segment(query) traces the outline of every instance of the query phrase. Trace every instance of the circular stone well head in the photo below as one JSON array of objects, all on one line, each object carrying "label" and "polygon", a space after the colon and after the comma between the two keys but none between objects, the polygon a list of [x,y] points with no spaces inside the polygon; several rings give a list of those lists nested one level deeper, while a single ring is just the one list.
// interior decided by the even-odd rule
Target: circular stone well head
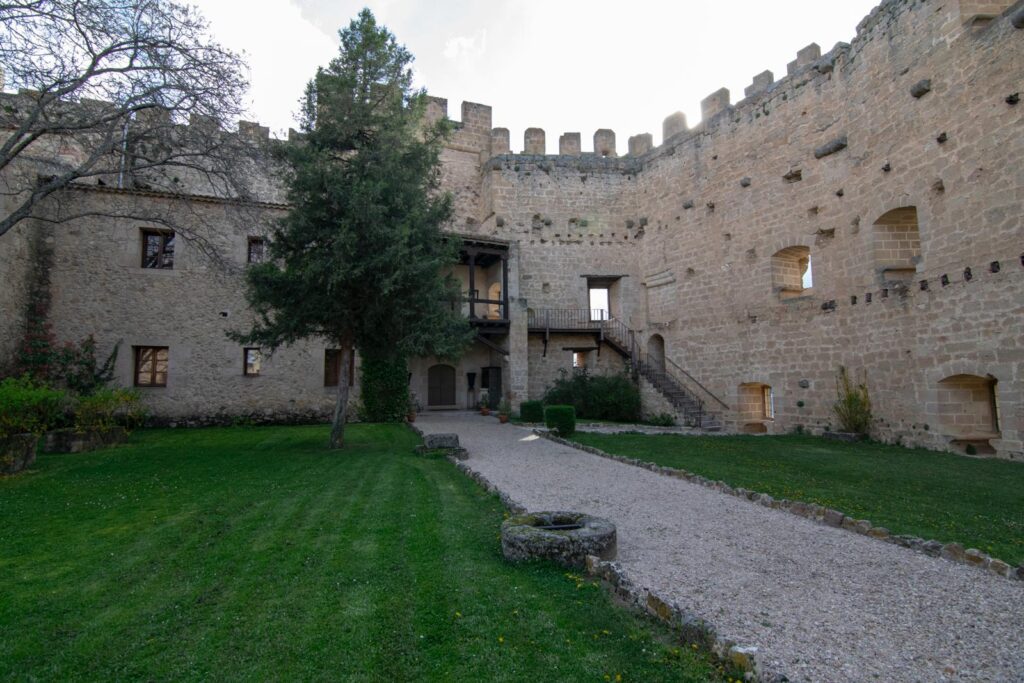
[{"label": "circular stone well head", "polygon": [[506,559],[515,563],[536,559],[547,559],[568,568],[579,569],[585,568],[587,555],[595,555],[605,560],[614,559],[617,551],[616,527],[611,521],[577,512],[536,512],[511,517],[503,523],[501,536],[503,553]]}]

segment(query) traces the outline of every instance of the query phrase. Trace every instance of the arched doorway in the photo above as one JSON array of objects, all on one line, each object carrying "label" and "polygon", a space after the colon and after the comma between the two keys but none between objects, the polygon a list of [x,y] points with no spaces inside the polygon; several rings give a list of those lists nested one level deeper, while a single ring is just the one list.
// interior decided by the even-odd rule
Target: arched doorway
[{"label": "arched doorway", "polygon": [[428,368],[428,407],[446,407],[456,405],[455,367],[439,364]]},{"label": "arched doorway", "polygon": [[664,371],[665,367],[665,343],[663,337],[659,334],[654,334],[648,339],[647,348],[648,359],[651,367],[660,371]]}]

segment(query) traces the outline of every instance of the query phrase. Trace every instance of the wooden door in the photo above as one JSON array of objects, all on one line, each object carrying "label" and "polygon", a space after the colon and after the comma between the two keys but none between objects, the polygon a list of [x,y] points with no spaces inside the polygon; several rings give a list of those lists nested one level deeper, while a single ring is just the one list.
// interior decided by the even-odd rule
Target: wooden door
[{"label": "wooden door", "polygon": [[452,366],[444,365],[436,365],[429,368],[428,373],[428,406],[452,406],[456,404],[455,391],[455,370]]}]

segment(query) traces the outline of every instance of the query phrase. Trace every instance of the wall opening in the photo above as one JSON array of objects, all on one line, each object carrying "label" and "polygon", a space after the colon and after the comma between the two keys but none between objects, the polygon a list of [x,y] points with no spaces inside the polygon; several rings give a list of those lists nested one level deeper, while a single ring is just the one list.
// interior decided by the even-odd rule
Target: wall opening
[{"label": "wall opening", "polygon": [[921,259],[921,245],[917,209],[911,206],[894,209],[884,214],[875,221],[873,228],[873,248],[875,268],[888,279],[907,279],[912,278]]},{"label": "wall opening", "polygon": [[988,454],[996,453],[989,440],[1001,438],[1000,431],[995,377],[960,374],[945,378],[938,383],[938,408],[939,420],[945,434],[952,437],[951,443],[955,448],[969,453]]},{"label": "wall opening", "polygon": [[771,386],[763,383],[744,383],[739,385],[737,408],[740,430],[745,433],[767,433],[767,423],[774,419],[774,398]]},{"label": "wall opening", "polygon": [[665,342],[663,337],[659,334],[654,334],[648,339],[647,346],[648,361],[651,367],[659,371],[664,371],[665,367]]},{"label": "wall opening", "polygon": [[610,317],[610,296],[609,287],[605,286],[595,286],[591,285],[588,290],[589,305],[590,311],[590,320],[595,321],[608,320]]},{"label": "wall opening", "polygon": [[428,370],[428,407],[454,407],[456,402],[455,368],[449,365],[432,365]]},{"label": "wall opening", "polygon": [[502,318],[501,303],[492,303],[502,301],[502,294],[501,283],[496,282],[489,285],[487,299],[492,302],[487,305],[487,319],[498,320]]},{"label": "wall opening", "polygon": [[813,287],[813,279],[810,249],[805,246],[791,246],[776,252],[771,258],[773,292],[777,293],[781,299],[792,298],[806,294]]}]

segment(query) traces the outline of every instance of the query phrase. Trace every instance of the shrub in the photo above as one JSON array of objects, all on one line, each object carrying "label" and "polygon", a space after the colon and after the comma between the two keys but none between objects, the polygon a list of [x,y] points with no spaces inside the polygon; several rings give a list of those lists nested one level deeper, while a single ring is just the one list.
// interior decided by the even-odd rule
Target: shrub
[{"label": "shrub", "polygon": [[0,380],[0,439],[14,434],[27,433],[40,434],[52,428],[62,420],[66,401],[66,394],[62,391],[38,385],[26,377]]},{"label": "shrub", "polygon": [[543,402],[547,405],[572,405],[581,419],[599,419],[622,422],[639,422],[641,417],[641,405],[639,389],[625,374],[607,375],[591,375],[585,370],[578,370],[570,375],[564,371],[546,393]]},{"label": "shrub", "polygon": [[400,422],[404,420],[409,411],[410,403],[408,371],[405,358],[364,353],[361,362],[361,396],[360,419],[369,422]]},{"label": "shrub", "polygon": [[511,403],[507,398],[503,398],[500,402],[498,408],[498,414],[507,416],[511,414]]},{"label": "shrub", "polygon": [[676,422],[675,418],[671,414],[665,413],[659,413],[661,414],[654,415],[648,418],[647,423],[650,425],[655,426],[670,427],[675,426]]},{"label": "shrub", "polygon": [[575,409],[570,405],[551,405],[546,407],[544,413],[546,426],[558,435],[564,437],[575,433],[576,421]]},{"label": "shrub", "polygon": [[833,406],[833,410],[843,431],[861,434],[868,434],[872,417],[872,409],[866,381],[866,374],[862,373],[861,382],[853,382],[845,366],[840,366],[837,379],[837,399]]},{"label": "shrub", "polygon": [[544,422],[544,409],[542,401],[525,401],[521,403],[520,410],[521,419],[526,422],[535,423]]},{"label": "shrub", "polygon": [[145,418],[145,412],[141,404],[140,393],[131,389],[104,389],[95,390],[91,395],[81,397],[77,402],[75,408],[75,429],[80,432],[91,431],[105,433],[118,426],[131,430],[141,425]]}]

